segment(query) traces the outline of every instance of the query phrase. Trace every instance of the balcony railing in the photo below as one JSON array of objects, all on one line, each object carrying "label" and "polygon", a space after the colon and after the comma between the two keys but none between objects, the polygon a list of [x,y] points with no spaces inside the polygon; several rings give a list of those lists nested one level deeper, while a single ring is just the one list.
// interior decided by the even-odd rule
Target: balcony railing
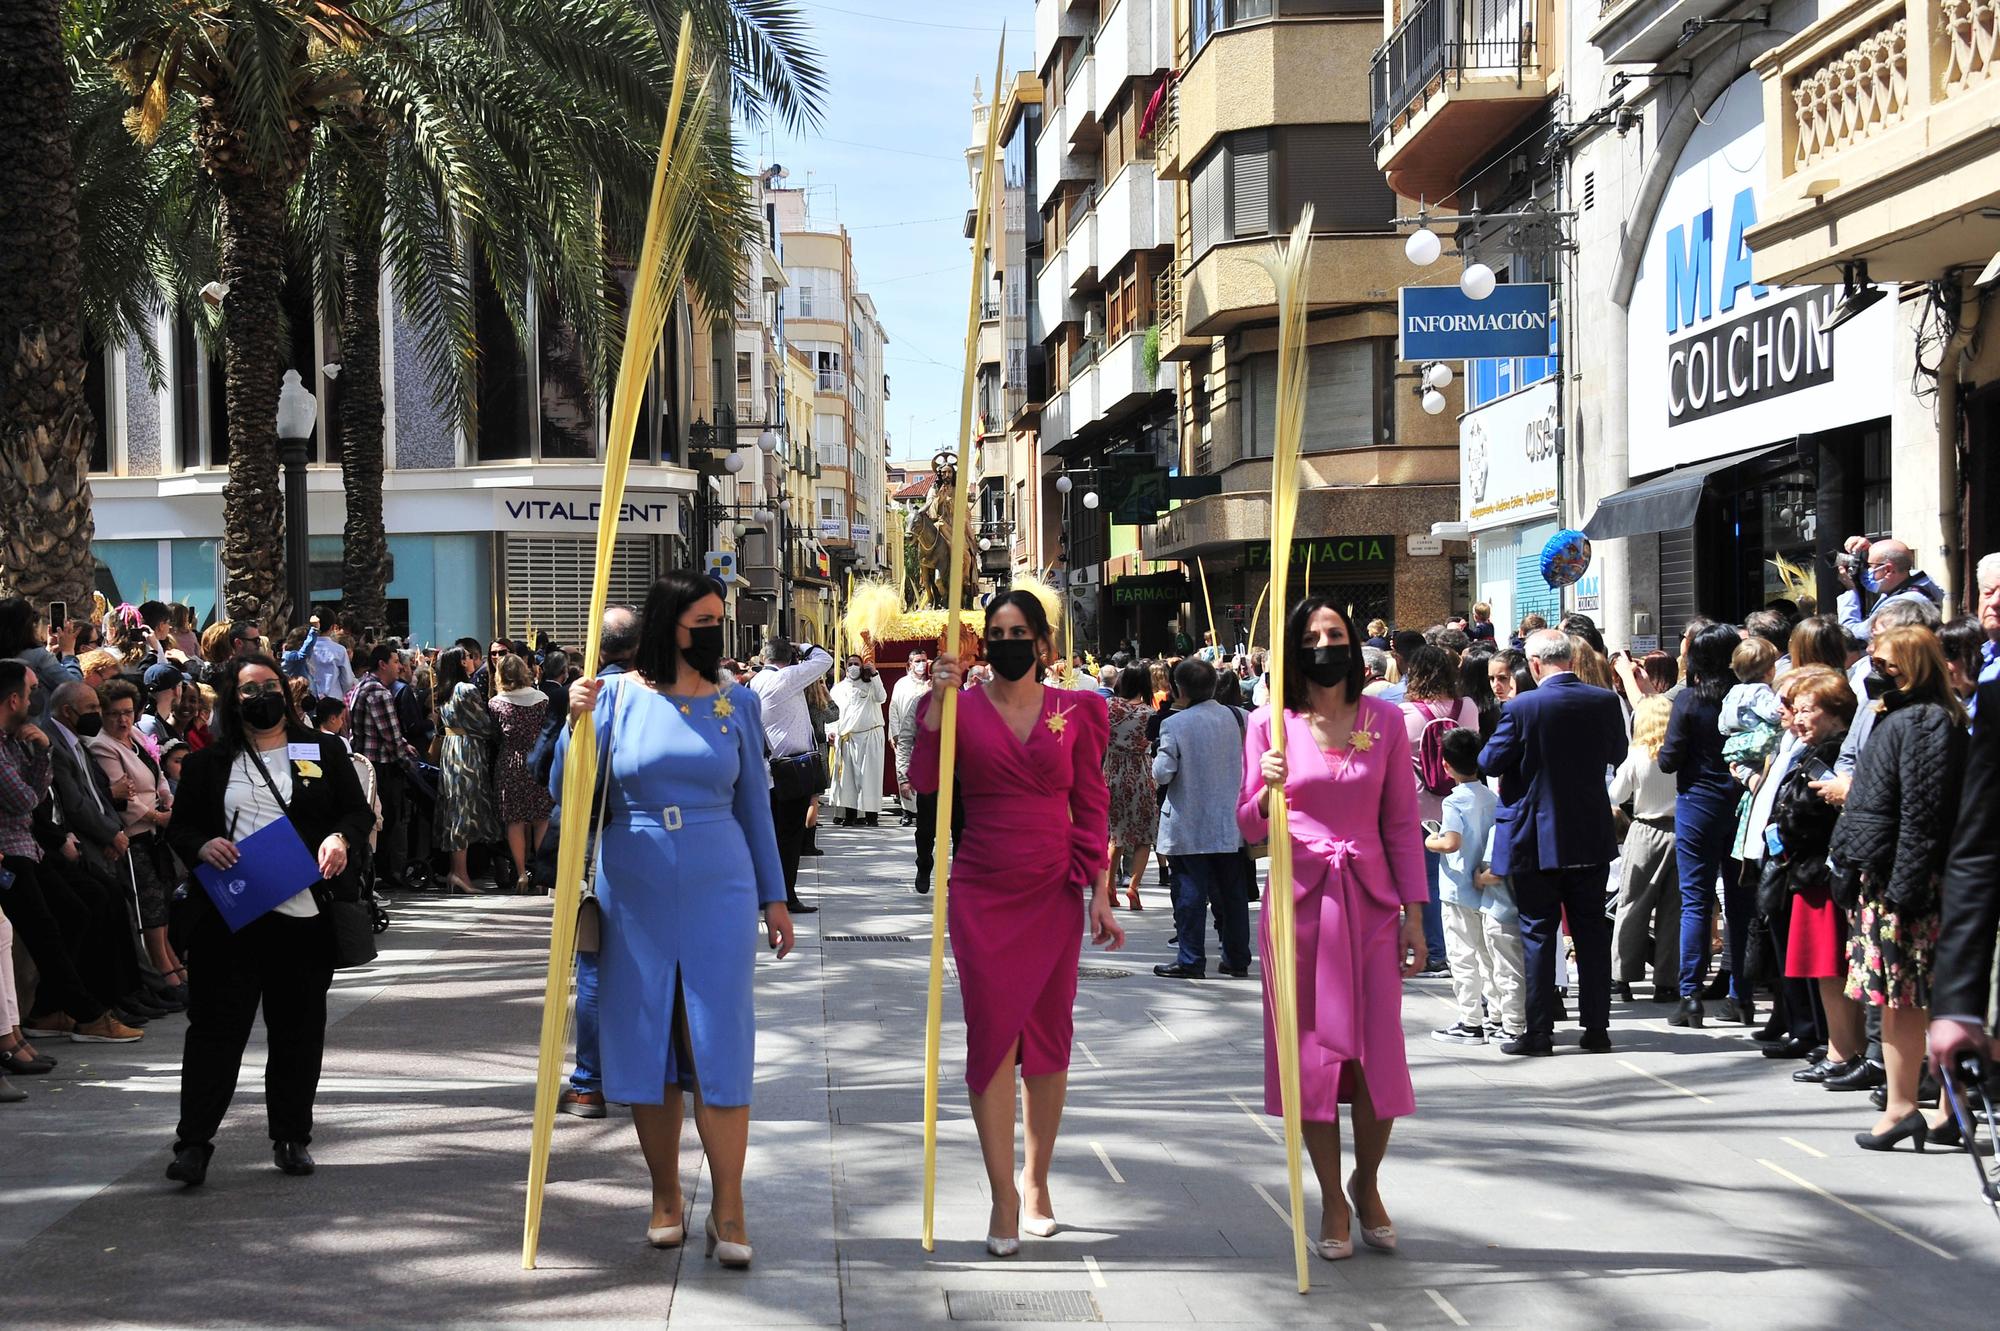
[{"label": "balcony railing", "polygon": [[847,377],[844,372],[836,371],[820,370],[818,374],[818,391],[823,392],[844,392],[847,387]]},{"label": "balcony railing", "polygon": [[1518,84],[1539,67],[1535,28],[1538,0],[1418,0],[1388,41],[1374,54],[1371,71],[1371,134],[1378,145],[1392,125],[1447,84],[1456,85],[1467,75],[1513,74]]},{"label": "balcony railing", "polygon": [[1152,128],[1151,139],[1154,156],[1158,161],[1172,161],[1178,159],[1178,134],[1179,88],[1177,83],[1168,89]]},{"label": "balcony railing", "polygon": [[990,321],[999,320],[1001,313],[1001,306],[999,300],[989,299],[983,299],[981,303],[981,321]]}]

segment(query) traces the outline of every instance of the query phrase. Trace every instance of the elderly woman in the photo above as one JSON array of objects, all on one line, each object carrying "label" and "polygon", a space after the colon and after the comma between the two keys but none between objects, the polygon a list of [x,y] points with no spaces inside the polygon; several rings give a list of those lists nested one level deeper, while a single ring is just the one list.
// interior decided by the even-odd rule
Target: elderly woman
[{"label": "elderly woman", "polygon": [[1909,1137],[1919,1150],[1947,1117],[1928,1120],[1917,1106],[1917,1089],[1925,1052],[1933,955],[1940,928],[1939,882],[1955,821],[1969,739],[1965,709],[1951,690],[1938,635],[1925,627],[1903,626],[1875,634],[1870,645],[1872,671],[1865,686],[1878,715],[1830,841],[1829,852],[1837,868],[1835,896],[1843,895],[1843,876],[1852,884],[1846,996],[1882,1009],[1882,1038],[1887,1085],[1885,1107],[1873,1130],[1854,1137],[1863,1149],[1882,1151]]},{"label": "elderly woman", "polygon": [[98,690],[102,716],[102,732],[84,741],[91,755],[114,788],[129,790],[119,815],[129,843],[120,863],[114,860],[114,870],[127,877],[136,894],[141,929],[151,963],[174,989],[174,997],[184,997],[185,970],[167,938],[167,898],[176,872],[158,832],[170,824],[173,796],[165,778],[135,732],[140,700],[140,691],[124,679],[115,679]]}]

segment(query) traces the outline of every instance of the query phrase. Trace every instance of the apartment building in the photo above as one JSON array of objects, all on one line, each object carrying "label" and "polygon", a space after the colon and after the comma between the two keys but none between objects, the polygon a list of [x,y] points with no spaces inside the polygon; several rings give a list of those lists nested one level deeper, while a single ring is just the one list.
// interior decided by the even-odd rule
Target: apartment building
[{"label": "apartment building", "polygon": [[1309,272],[1309,390],[1291,587],[1341,599],[1357,618],[1422,625],[1464,608],[1471,570],[1462,545],[1433,538],[1432,527],[1459,517],[1457,442],[1452,422],[1462,385],[1445,389],[1447,414],[1426,414],[1417,369],[1397,364],[1397,288],[1411,278],[1394,219],[1407,208],[1375,160],[1369,53],[1382,41],[1382,8],[1356,0],[1191,0],[1174,6],[1172,81],[1147,129],[1156,177],[1175,182],[1172,260],[1161,270],[1147,315],[1157,323],[1159,353],[1179,385],[1172,441],[1179,476],[1218,478],[1221,492],[1189,499],[1141,530],[1145,555],[1179,561],[1190,575],[1183,623],[1202,624],[1204,575],[1221,642],[1247,641],[1249,612],[1268,583],[1277,324],[1273,282],[1262,264],[1311,204],[1315,236]]}]

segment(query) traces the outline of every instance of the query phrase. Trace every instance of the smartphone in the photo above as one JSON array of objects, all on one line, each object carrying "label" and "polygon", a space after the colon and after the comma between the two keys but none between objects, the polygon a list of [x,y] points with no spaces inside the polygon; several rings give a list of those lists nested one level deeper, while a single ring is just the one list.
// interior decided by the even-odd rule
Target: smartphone
[{"label": "smartphone", "polygon": [[1442,835],[1443,829],[1441,822],[1427,819],[1422,821],[1421,826],[1428,836],[1435,837]]},{"label": "smartphone", "polygon": [[1764,832],[1765,846],[1768,858],[1772,860],[1780,860],[1785,858],[1786,852],[1782,836],[1779,829],[1775,826],[1767,825]]},{"label": "smartphone", "polygon": [[1836,772],[1824,762],[1816,758],[1809,758],[1804,765],[1805,774],[1809,782],[1823,782],[1835,778]]},{"label": "smartphone", "polygon": [[61,632],[67,620],[67,606],[65,602],[59,601],[52,601],[49,606],[48,616],[51,636]]}]

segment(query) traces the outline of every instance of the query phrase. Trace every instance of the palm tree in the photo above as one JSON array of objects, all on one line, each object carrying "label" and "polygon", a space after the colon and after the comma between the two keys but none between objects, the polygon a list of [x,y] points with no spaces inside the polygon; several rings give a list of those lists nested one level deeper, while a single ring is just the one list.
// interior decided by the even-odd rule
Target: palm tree
[{"label": "palm tree", "polygon": [[[311,258],[323,304],[338,311],[343,328],[343,463],[349,508],[347,584],[361,616],[378,623],[387,557],[379,510],[383,451],[377,282],[384,245],[399,303],[415,317],[434,386],[470,421],[476,355],[465,244],[475,242],[518,328],[524,329],[528,281],[540,283],[575,326],[596,382],[602,382],[608,322],[603,240],[636,248],[655,129],[664,115],[658,93],[681,11],[692,11],[704,46],[728,54],[737,106],[795,120],[812,117],[824,86],[793,5],[777,0],[187,0],[74,0],[89,10],[80,45],[113,64],[131,91],[133,133],[151,144],[182,101],[191,102],[194,157],[215,198],[230,446],[223,552],[229,613],[284,624],[292,610],[285,602],[274,410],[284,352],[282,290],[289,204],[293,245]],[[728,292],[748,219],[726,129],[703,216],[713,236],[690,269],[698,286]]]},{"label": "palm tree", "polygon": [[84,333],[77,316],[82,297],[79,226],[59,0],[10,0],[0,7],[0,180],[14,199],[34,199],[34,207],[9,207],[0,231],[0,446],[0,591],[87,608],[93,583],[92,524],[87,474],[92,423],[84,393]]}]

